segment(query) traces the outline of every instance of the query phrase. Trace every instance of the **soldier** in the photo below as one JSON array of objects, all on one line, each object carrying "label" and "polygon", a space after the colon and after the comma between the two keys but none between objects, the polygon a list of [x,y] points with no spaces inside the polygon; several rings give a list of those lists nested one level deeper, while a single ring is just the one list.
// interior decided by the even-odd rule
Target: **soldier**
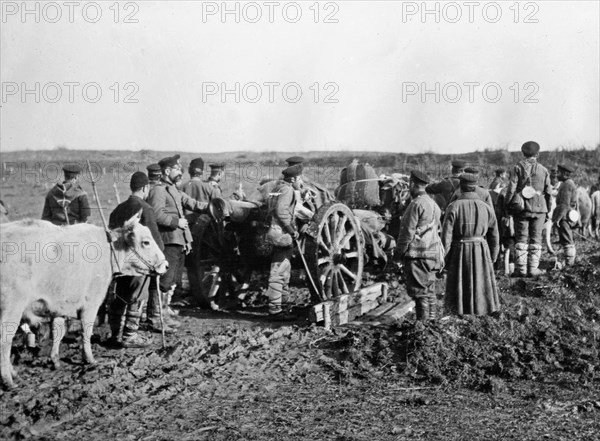
[{"label": "soldier", "polygon": [[55,185],[48,193],[46,197],[42,215],[42,220],[46,220],[51,222],[56,225],[68,225],[80,223],[85,223],[91,214],[91,210],[88,202],[87,193],[83,190],[78,181],[79,176],[82,171],[81,167],[76,164],[65,164],[63,168],[64,176],[64,181]]},{"label": "soldier", "polygon": [[293,156],[291,157],[286,159],[288,166],[289,167],[299,164],[303,164],[305,160],[303,157],[299,156]]},{"label": "soldier", "polygon": [[152,187],[157,183],[160,181],[161,175],[162,174],[160,166],[158,163],[154,163],[152,164],[151,164],[146,167],[147,169],[149,181],[149,186]]},{"label": "soldier", "polygon": [[490,184],[489,189],[498,193],[500,193],[502,189],[506,186],[506,180],[508,176],[504,168],[500,168],[495,171],[495,176]]},{"label": "soldier", "polygon": [[163,294],[165,300],[163,304],[167,319],[167,325],[171,326],[177,323],[172,317],[175,313],[170,309],[169,305],[183,267],[185,256],[191,249],[192,236],[186,219],[184,215],[184,209],[200,212],[204,212],[208,204],[204,202],[197,201],[191,198],[177,188],[176,183],[180,181],[182,176],[181,165],[179,161],[180,155],[176,155],[172,157],[163,158],[159,163],[162,172],[161,179],[150,191],[147,202],[154,208],[160,232],[165,246],[164,253],[169,265],[167,272],[160,279],[159,289]]},{"label": "soldier", "polygon": [[434,199],[438,204],[442,210],[445,210],[448,205],[453,194],[459,187],[459,175],[464,172],[465,162],[460,160],[456,160],[451,163],[452,165],[451,176],[445,178],[441,181],[437,183],[431,184],[426,187],[426,192],[430,194],[434,195]]},{"label": "soldier", "polygon": [[288,294],[288,287],[291,270],[291,259],[293,252],[294,240],[300,236],[296,229],[294,215],[297,198],[296,190],[300,189],[302,168],[300,163],[282,170],[283,180],[278,181],[268,201],[268,215],[267,219],[270,224],[270,228],[267,234],[267,240],[274,248],[271,262],[267,295],[269,299],[269,314],[274,318],[280,320],[290,320],[295,318],[285,313],[282,308],[282,297]]},{"label": "soldier", "polygon": [[402,217],[396,250],[399,257],[403,259],[407,293],[416,303],[416,317],[418,321],[435,320],[437,303],[435,291],[435,274],[442,269],[441,243],[438,233],[440,225],[441,210],[425,190],[426,186],[430,181],[428,176],[418,171],[412,171],[409,183],[409,187],[412,200]]},{"label": "soldier", "polygon": [[[513,215],[515,232],[515,270],[511,277],[535,277],[543,273],[539,269],[542,247],[542,233],[544,224],[547,220],[550,206],[552,189],[548,170],[537,162],[540,148],[538,143],[530,141],[523,144],[521,149],[525,159],[517,163],[512,171],[504,203],[506,212]],[[514,203],[522,198],[522,206],[515,209],[520,203]]]},{"label": "soldier", "polygon": [[[150,325],[150,330],[157,332],[161,332],[160,315],[160,311],[158,295],[157,276],[152,276],[150,280],[148,301],[147,308],[147,320]],[[162,174],[160,165],[157,163],[153,163],[146,167],[148,174],[150,188],[154,187],[160,180]],[[170,334],[173,330],[165,326],[165,332]]]},{"label": "soldier", "polygon": [[[148,347],[150,343],[138,334],[139,324],[144,304],[147,299],[151,276],[122,276],[116,278],[115,295],[109,306],[109,322],[111,330],[111,338],[108,345],[115,347],[138,348]],[[149,192],[149,178],[142,172],[135,172],[131,177],[130,183],[131,195],[127,200],[117,206],[110,216],[109,221],[109,228],[112,229],[120,227],[135,214],[141,211],[140,223],[148,227],[160,249],[165,249],[156,221],[154,210],[145,200]],[[122,331],[122,342],[118,340]],[[123,325],[123,315],[125,317]]]},{"label": "soldier", "polygon": [[[217,181],[202,181],[202,177],[204,165],[202,158],[195,158],[190,163],[188,170],[191,179],[183,187],[184,192],[193,199],[202,202],[208,203],[213,199],[221,196],[221,192]],[[190,225],[190,227],[194,225],[199,215],[197,212],[186,210],[186,217]]]},{"label": "soldier", "polygon": [[558,179],[561,183],[558,189],[558,193],[556,197],[556,207],[553,213],[552,221],[557,227],[565,265],[573,265],[575,261],[576,251],[570,222],[568,215],[570,210],[576,209],[577,205],[577,186],[570,177],[574,170],[566,165],[558,165]]},{"label": "soldier", "polygon": [[468,314],[483,315],[497,311],[500,303],[496,284],[493,263],[497,258],[499,250],[499,238],[497,222],[492,208],[481,200],[475,192],[477,177],[472,174],[464,173],[460,177],[461,196],[448,206],[443,223],[442,240],[446,253],[447,281],[445,299],[445,303],[448,310],[459,315]]},{"label": "soldier", "polygon": [[[475,193],[479,196],[481,200],[490,205],[490,207],[494,208],[493,201],[489,191],[483,187],[478,184],[475,188]],[[473,174],[479,179],[480,173],[478,169],[471,167],[465,168],[464,173]],[[459,186],[452,195],[450,199],[449,203],[452,203],[460,197],[461,193],[460,184]]]}]

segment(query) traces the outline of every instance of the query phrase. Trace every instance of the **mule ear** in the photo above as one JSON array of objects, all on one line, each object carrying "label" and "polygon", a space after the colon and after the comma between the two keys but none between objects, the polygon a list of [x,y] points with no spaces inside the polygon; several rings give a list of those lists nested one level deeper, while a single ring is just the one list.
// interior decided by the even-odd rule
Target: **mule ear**
[{"label": "mule ear", "polygon": [[139,210],[139,211],[128,220],[124,223],[124,228],[130,230],[132,229],[140,222],[142,213],[142,209]]}]

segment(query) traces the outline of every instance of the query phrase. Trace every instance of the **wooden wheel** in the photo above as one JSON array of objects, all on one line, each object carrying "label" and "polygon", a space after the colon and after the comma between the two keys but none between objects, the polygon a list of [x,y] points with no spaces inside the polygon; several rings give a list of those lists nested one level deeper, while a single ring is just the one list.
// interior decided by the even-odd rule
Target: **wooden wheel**
[{"label": "wooden wheel", "polygon": [[310,288],[316,300],[327,300],[348,293],[356,291],[360,289],[364,262],[364,242],[360,226],[349,207],[341,203],[333,203],[320,207],[309,226],[305,242],[305,255],[311,274],[319,292],[314,294],[314,289]]}]

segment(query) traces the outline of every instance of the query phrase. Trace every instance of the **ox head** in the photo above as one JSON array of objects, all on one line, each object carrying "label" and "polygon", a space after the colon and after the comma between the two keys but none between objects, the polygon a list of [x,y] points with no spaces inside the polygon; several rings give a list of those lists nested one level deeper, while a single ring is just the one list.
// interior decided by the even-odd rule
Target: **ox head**
[{"label": "ox head", "polygon": [[163,253],[155,241],[151,233],[150,229],[140,223],[142,210],[141,210],[124,223],[122,227],[111,231],[111,235],[119,264],[121,275],[130,275],[134,276],[154,274],[164,274],[168,268],[168,264]]}]

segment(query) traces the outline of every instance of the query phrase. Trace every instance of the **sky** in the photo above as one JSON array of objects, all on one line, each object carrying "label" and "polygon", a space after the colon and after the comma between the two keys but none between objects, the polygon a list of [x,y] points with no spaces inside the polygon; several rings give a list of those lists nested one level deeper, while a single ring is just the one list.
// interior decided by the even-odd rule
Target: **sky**
[{"label": "sky", "polygon": [[352,150],[363,151],[460,153],[490,148],[518,149],[524,141],[535,140],[548,150],[560,147],[596,146],[600,140],[600,2],[404,2],[400,1],[266,2],[139,1],[135,2],[24,2],[2,2],[0,69],[1,82],[0,151],[51,149],[61,145],[74,149],[170,150],[187,152]]}]

